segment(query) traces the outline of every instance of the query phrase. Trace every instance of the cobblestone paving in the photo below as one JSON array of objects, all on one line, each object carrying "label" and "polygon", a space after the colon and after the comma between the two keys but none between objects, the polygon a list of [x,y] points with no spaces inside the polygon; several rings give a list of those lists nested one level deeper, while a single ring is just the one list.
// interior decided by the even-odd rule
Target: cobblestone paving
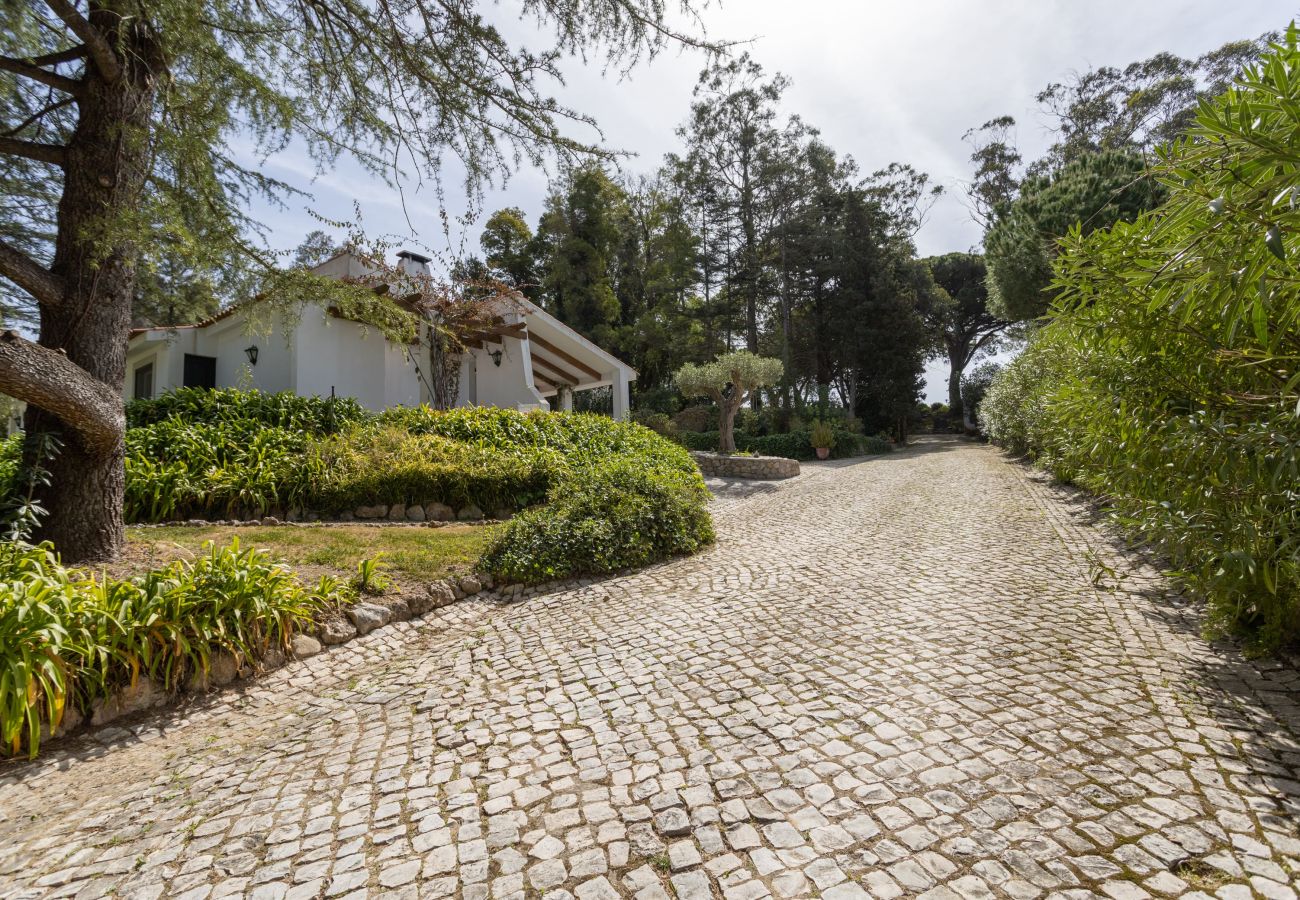
[{"label": "cobblestone paving", "polygon": [[7,896],[147,897],[658,898],[933,898],[1143,896],[1295,897],[1300,886],[1300,677],[1287,665],[1253,663],[1197,637],[1195,615],[1149,569],[1116,553],[1081,505],[985,447],[938,440],[889,457],[806,466],[802,476],[775,486],[722,489],[715,506],[721,542],[709,554],[507,606],[480,600],[383,631],[193,709],[106,732],[37,761],[0,768],[0,894]]}]

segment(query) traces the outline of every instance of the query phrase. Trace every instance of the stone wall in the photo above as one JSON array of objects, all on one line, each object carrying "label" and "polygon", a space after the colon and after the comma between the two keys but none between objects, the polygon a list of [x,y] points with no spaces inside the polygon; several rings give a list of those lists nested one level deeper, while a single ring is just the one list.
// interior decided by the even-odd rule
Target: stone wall
[{"label": "stone wall", "polygon": [[794,477],[800,474],[800,465],[797,460],[780,457],[726,455],[714,453],[694,451],[690,453],[704,476],[731,477],[772,480]]}]

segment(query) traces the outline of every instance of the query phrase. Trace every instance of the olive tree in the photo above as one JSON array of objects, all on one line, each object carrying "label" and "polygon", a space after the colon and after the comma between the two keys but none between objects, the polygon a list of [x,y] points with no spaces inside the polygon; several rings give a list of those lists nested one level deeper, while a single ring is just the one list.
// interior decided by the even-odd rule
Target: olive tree
[{"label": "olive tree", "polygon": [[679,369],[675,377],[678,388],[687,398],[706,397],[711,399],[719,406],[719,451],[725,453],[735,452],[734,423],[736,413],[758,388],[774,385],[781,379],[784,370],[780,360],[758,356],[747,351],[737,351],[720,356],[712,362],[703,365],[687,364]]},{"label": "olive tree", "polygon": [[[522,0],[507,13],[479,0],[7,0],[0,51],[0,311],[21,303],[39,331],[37,341],[15,331],[0,333],[0,391],[27,402],[29,433],[63,435],[63,450],[47,467],[52,478],[39,499],[49,511],[37,537],[52,540],[69,562],[112,558],[123,547],[124,419],[122,400],[127,334],[141,276],[158,270],[163,259],[199,278],[256,260],[265,280],[278,277],[250,208],[302,194],[302,189],[269,176],[260,161],[293,145],[306,150],[322,172],[344,156],[391,183],[431,180],[442,197],[439,172],[449,160],[462,170],[472,200],[521,162],[612,156],[612,151],[579,136],[596,123],[548,95],[566,57],[599,55],[621,71],[673,44],[719,49],[668,24],[674,10],[696,27],[697,0]],[[301,275],[267,292],[290,304],[317,290]],[[538,33],[515,41],[491,19],[518,15],[538,26]]]}]

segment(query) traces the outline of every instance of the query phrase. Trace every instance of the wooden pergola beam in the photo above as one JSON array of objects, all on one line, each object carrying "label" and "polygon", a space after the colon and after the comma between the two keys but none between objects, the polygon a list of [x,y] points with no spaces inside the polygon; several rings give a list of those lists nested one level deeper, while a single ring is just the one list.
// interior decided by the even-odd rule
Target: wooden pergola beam
[{"label": "wooden pergola beam", "polygon": [[540,365],[552,372],[560,378],[562,382],[575,387],[581,383],[581,379],[576,375],[534,351],[532,354],[532,360],[535,368]]},{"label": "wooden pergola beam", "polygon": [[529,338],[531,343],[549,352],[559,359],[588,375],[594,380],[600,380],[604,377],[602,373],[562,350],[557,346],[534,333],[530,333]]}]

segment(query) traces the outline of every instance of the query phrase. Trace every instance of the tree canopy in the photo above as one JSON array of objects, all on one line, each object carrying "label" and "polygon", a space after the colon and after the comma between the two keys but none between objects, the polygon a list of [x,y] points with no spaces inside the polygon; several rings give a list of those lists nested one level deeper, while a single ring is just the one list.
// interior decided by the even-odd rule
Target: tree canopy
[{"label": "tree canopy", "polygon": [[708,397],[718,405],[720,413],[720,452],[735,452],[734,431],[735,414],[756,389],[777,383],[781,377],[783,368],[780,360],[761,357],[746,351],[734,351],[702,365],[688,363],[678,370],[675,379],[678,387],[687,397]]},{"label": "tree canopy", "polygon": [[1163,187],[1147,174],[1146,161],[1132,152],[1112,151],[1081,155],[1051,175],[1029,177],[1021,186],[1018,197],[995,222],[984,239],[989,275],[991,311],[1002,318],[1013,320],[1033,319],[1045,314],[1051,300],[1048,290],[1052,280],[1052,263],[1059,251],[1059,240],[1076,228],[1084,235],[1122,221],[1132,221],[1137,215],[1158,205],[1165,194]]}]

